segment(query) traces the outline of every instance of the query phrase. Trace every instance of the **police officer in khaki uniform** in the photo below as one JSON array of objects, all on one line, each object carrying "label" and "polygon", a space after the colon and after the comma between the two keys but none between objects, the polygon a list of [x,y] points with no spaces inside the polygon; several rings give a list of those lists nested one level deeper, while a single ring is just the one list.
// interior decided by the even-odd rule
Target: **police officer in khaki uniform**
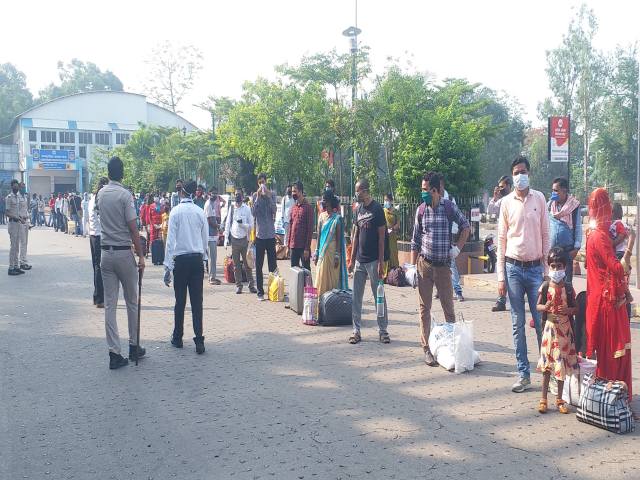
[{"label": "police officer in khaki uniform", "polygon": [[[100,190],[96,197],[96,208],[98,209],[101,227],[101,267],[104,291],[106,337],[110,356],[110,369],[116,369],[126,365],[129,361],[121,355],[116,315],[119,287],[122,286],[127,309],[129,336],[129,359],[134,359],[144,357],[145,349],[138,345],[137,331],[138,297],[137,285],[138,281],[138,271],[143,272],[145,263],[136,222],[137,217],[132,194],[121,185],[124,172],[123,162],[117,157],[112,157],[108,163],[108,171],[109,183]],[[133,242],[138,259],[137,265],[131,246]]]},{"label": "police officer in khaki uniform", "polygon": [[[32,267],[26,263],[26,241],[23,241],[23,237],[28,230],[28,207],[26,197],[20,193],[20,189],[19,182],[15,179],[11,181],[11,192],[6,198],[6,216],[8,219],[8,230],[10,241],[9,269],[7,273],[11,276],[23,274]],[[24,263],[20,263],[19,259],[24,259]],[[24,249],[24,252],[19,250]]]}]

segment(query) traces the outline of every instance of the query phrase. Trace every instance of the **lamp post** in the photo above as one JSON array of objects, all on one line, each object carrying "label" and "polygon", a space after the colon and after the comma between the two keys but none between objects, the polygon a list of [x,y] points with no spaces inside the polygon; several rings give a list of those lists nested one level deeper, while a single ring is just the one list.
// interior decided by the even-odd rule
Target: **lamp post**
[{"label": "lamp post", "polygon": [[[358,78],[357,71],[357,55],[358,51],[357,38],[362,31],[356,26],[352,26],[342,32],[342,34],[350,39],[350,48],[352,64],[351,69],[352,104],[351,106],[353,114],[357,97],[357,82]],[[358,162],[358,155],[356,150],[355,139],[353,140],[353,167],[351,170],[351,183],[350,187],[351,197],[353,196],[354,180],[355,172],[357,172]],[[356,2],[356,25],[357,25],[357,0]]]},{"label": "lamp post", "polygon": [[639,216],[640,210],[640,57],[637,61],[638,65],[638,79],[637,104],[637,118],[636,145],[637,149],[636,154],[637,154],[636,173],[636,217],[635,221],[636,225],[636,240],[635,244],[636,266],[635,275],[636,273],[636,288],[640,288],[640,220]]}]

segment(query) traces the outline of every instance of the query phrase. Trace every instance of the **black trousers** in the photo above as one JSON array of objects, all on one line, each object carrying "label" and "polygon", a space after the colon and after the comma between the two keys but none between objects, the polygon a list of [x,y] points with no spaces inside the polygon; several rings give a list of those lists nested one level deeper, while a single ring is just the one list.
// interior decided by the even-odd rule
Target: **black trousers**
[{"label": "black trousers", "polygon": [[101,268],[101,249],[100,236],[90,235],[90,245],[92,260],[94,276],[93,280],[94,284],[94,289],[93,298],[94,304],[104,304],[104,292]]},{"label": "black trousers", "polygon": [[299,267],[301,266],[306,269],[310,271],[311,270],[310,263],[310,257],[305,260],[304,257],[304,248],[291,248],[291,267]]},{"label": "black trousers", "polygon": [[255,261],[256,265],[256,283],[259,296],[260,295],[264,295],[263,280],[263,273],[262,269],[264,263],[265,251],[267,256],[269,272],[273,272],[277,269],[276,246],[275,238],[269,239],[264,239],[256,238],[255,242],[256,250],[256,257]]},{"label": "black trousers", "polygon": [[191,306],[194,334],[198,339],[203,337],[203,286],[204,268],[202,256],[190,254],[176,257],[173,275],[175,298],[174,316],[175,320],[175,325],[173,335],[174,339],[181,339],[183,335],[184,321],[184,312],[186,304],[187,291],[188,291]]}]

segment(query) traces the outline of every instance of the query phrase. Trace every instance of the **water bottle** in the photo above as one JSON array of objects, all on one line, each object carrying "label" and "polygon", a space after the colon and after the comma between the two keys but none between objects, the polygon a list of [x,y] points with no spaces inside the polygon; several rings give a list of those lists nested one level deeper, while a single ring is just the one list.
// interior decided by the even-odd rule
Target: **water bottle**
[{"label": "water bottle", "polygon": [[378,317],[383,317],[385,312],[384,310],[385,306],[385,302],[384,285],[382,280],[379,280],[377,289],[376,300],[376,311]]}]

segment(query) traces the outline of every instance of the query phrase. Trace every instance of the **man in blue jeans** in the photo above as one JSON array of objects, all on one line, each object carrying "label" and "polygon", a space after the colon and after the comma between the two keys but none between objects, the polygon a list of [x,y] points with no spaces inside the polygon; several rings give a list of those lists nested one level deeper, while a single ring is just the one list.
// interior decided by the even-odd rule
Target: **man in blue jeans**
[{"label": "man in blue jeans", "polygon": [[569,186],[567,178],[559,177],[553,180],[552,187],[552,193],[548,204],[550,227],[550,244],[551,248],[558,246],[563,249],[569,259],[567,263],[565,281],[567,283],[572,283],[573,271],[573,261],[580,250],[582,242],[582,218],[580,214],[580,201],[574,196],[569,194]]},{"label": "man in blue jeans", "polygon": [[508,294],[511,307],[511,314],[513,329],[513,335],[519,379],[512,387],[512,392],[521,393],[530,387],[530,369],[526,338],[525,293],[535,324],[539,350],[542,334],[541,315],[536,310],[538,292],[547,271],[545,259],[550,248],[549,223],[545,199],[543,194],[529,187],[529,177],[530,165],[527,157],[519,156],[512,162],[512,172],[515,191],[503,198],[498,223],[498,257],[496,270],[499,282],[499,296]]}]

